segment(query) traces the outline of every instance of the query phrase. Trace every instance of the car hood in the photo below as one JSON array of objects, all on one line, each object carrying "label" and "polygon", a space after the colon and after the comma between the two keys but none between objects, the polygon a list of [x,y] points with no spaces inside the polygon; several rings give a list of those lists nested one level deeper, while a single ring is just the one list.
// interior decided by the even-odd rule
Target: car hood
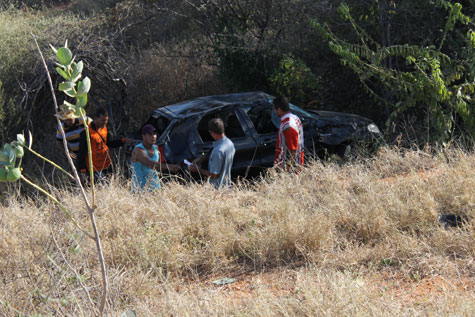
[{"label": "car hood", "polygon": [[320,136],[320,141],[323,143],[336,145],[356,139],[367,139],[372,137],[372,134],[368,132],[367,126],[372,123],[372,120],[358,115],[337,112],[313,110],[307,110],[316,117]]},{"label": "car hood", "polygon": [[336,124],[347,125],[345,124],[354,125],[352,124],[365,125],[369,124],[372,122],[370,119],[357,115],[345,113],[335,112],[329,111],[311,110],[307,110],[310,112],[317,115],[317,119],[321,120],[323,122],[330,122]]}]

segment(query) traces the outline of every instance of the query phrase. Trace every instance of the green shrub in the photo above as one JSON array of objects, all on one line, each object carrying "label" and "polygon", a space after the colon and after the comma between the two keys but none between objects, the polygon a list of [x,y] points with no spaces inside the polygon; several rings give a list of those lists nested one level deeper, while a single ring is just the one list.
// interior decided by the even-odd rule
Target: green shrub
[{"label": "green shrub", "polygon": [[310,69],[303,60],[295,58],[292,54],[285,54],[280,62],[280,67],[272,75],[269,80],[274,91],[281,95],[287,96],[292,102],[301,105],[306,104],[317,95],[318,95],[321,88],[321,79],[312,73]]},{"label": "green shrub", "polygon": [[382,105],[381,110],[387,109],[389,116],[387,123],[388,128],[400,123],[400,119],[405,115],[412,114],[417,116],[420,125],[427,130],[427,141],[438,142],[446,142],[455,136],[462,135],[472,139],[475,137],[474,105],[472,101],[475,94],[473,51],[475,47],[475,35],[470,28],[474,25],[469,16],[462,13],[462,4],[445,1],[427,3],[427,7],[446,12],[449,16],[439,21],[437,27],[441,28],[443,22],[445,26],[438,37],[429,39],[422,45],[414,45],[409,42],[389,45],[384,40],[370,34],[371,29],[367,31],[366,26],[355,19],[353,10],[343,2],[338,8],[341,18],[352,27],[351,34],[357,39],[351,40],[346,35],[337,35],[327,23],[314,22],[314,27],[345,66],[352,70],[358,77],[365,91]]}]

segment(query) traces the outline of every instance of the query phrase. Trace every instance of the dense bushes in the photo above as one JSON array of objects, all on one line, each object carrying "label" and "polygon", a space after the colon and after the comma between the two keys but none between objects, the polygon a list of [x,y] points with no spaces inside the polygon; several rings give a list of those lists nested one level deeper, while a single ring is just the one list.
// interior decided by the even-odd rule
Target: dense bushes
[{"label": "dense bushes", "polygon": [[[475,93],[475,87],[473,63],[473,55],[469,53],[475,49],[475,36],[470,28],[473,24],[468,16],[462,13],[462,5],[440,1],[435,4],[426,3],[426,8],[431,7],[438,12],[439,24],[444,26],[442,31],[425,39],[425,46],[409,45],[405,42],[391,42],[390,35],[377,36],[373,29],[365,27],[354,18],[351,8],[345,4],[340,5],[339,11],[343,20],[350,24],[355,38],[351,39],[342,34],[336,35],[328,24],[314,23],[316,29],[328,43],[333,52],[340,57],[341,61],[357,74],[366,92],[387,107],[388,124],[398,123],[401,116],[409,113],[420,117],[420,123],[428,132],[426,141],[446,141],[455,135],[466,134],[472,139],[475,135],[475,120],[473,116],[475,108],[471,100]],[[392,16],[377,18],[373,12],[373,19],[392,24]],[[383,14],[390,8],[375,7]],[[401,7],[393,5],[394,15]],[[446,11],[447,17],[440,13]],[[385,32],[394,32],[388,28]]]},{"label": "dense bushes", "polygon": [[310,97],[317,98],[315,97],[320,97],[323,90],[321,78],[317,77],[302,60],[296,59],[291,55],[285,54],[279,65],[280,66],[269,78],[270,84],[273,90],[278,94],[287,96],[292,102],[301,105],[307,105]]}]

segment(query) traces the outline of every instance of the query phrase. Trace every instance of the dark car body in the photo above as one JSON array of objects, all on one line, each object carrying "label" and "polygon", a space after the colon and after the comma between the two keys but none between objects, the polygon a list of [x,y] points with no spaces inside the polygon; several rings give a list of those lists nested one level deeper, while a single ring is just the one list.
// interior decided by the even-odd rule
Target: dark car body
[{"label": "dark car body", "polygon": [[316,116],[318,121],[319,139],[320,143],[324,148],[326,154],[336,154],[345,159],[352,151],[358,147],[367,149],[372,148],[380,143],[382,135],[376,124],[370,119],[357,115],[345,113],[327,111],[313,110],[308,111]]},{"label": "dark car body", "polygon": [[[208,131],[207,124],[210,119],[218,117],[224,121],[226,136],[233,141],[236,151],[232,171],[233,175],[242,175],[252,169],[260,169],[272,166],[274,159],[275,148],[278,128],[280,120],[273,111],[272,102],[274,97],[263,92],[246,92],[202,97],[156,109],[152,115],[146,123],[154,125],[157,129],[159,136],[156,144],[165,144],[163,154],[167,162],[175,164],[180,164],[186,159],[190,160],[208,152],[212,149],[213,141]],[[327,151],[327,146],[332,149],[336,146],[351,143],[353,138],[371,139],[380,132],[372,133],[366,128],[368,124],[374,124],[368,119],[352,115],[315,111],[309,112],[291,104],[291,111],[301,119],[304,130],[304,141],[307,155],[323,155]],[[360,131],[362,126],[364,131]]]}]

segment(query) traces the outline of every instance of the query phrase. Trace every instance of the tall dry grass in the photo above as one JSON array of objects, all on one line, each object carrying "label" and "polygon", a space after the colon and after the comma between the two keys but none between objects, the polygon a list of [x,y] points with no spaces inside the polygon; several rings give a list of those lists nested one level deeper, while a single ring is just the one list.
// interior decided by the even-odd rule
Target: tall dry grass
[{"label": "tall dry grass", "polygon": [[[442,151],[413,151],[385,148],[373,158],[344,165],[328,162],[313,162],[299,175],[271,172],[259,181],[249,184],[239,183],[232,190],[216,191],[207,185],[167,182],[161,191],[140,195],[132,194],[126,180],[116,179],[99,188],[97,195],[99,204],[97,215],[110,277],[109,313],[114,317],[132,308],[141,316],[160,315],[188,316],[229,315],[271,316],[280,315],[450,315],[469,316],[475,314],[475,264],[473,260],[475,253],[475,155],[457,149]],[[79,233],[55,206],[40,196],[25,198],[12,194],[0,212],[0,271],[0,315],[8,316],[36,314],[87,316],[94,312],[93,304],[99,296],[99,270],[93,243]],[[56,192],[86,227],[90,226],[79,196],[70,187]],[[472,220],[461,228],[445,229],[436,222],[440,213],[465,214]],[[441,278],[440,293],[429,290],[420,297],[410,296],[413,285],[436,277]],[[243,288],[238,291],[232,286],[215,286],[209,281],[224,276],[235,277]],[[399,276],[396,290],[386,287],[387,276]]]}]

